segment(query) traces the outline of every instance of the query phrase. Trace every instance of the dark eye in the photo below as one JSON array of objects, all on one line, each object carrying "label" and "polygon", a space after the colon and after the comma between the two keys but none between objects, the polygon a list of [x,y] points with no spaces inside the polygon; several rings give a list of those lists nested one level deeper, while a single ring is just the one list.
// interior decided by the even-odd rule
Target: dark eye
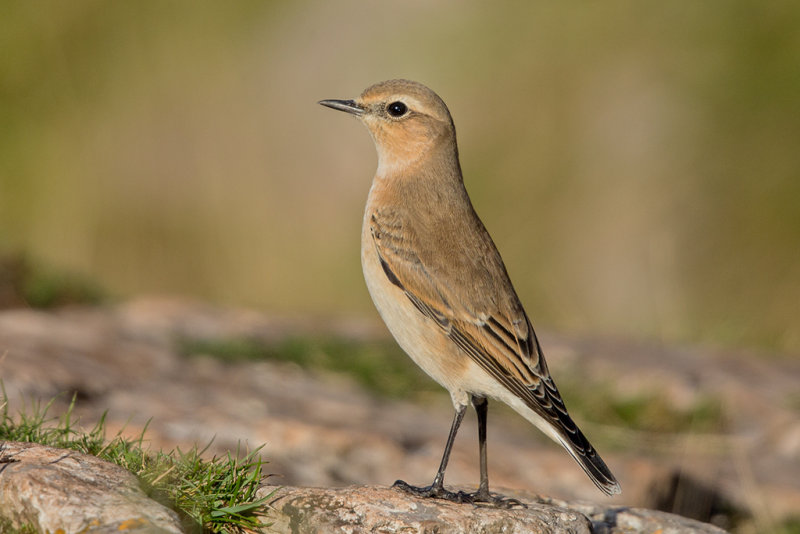
[{"label": "dark eye", "polygon": [[408,110],[407,106],[403,102],[397,101],[389,104],[386,109],[389,114],[393,117],[399,117],[405,114]]}]

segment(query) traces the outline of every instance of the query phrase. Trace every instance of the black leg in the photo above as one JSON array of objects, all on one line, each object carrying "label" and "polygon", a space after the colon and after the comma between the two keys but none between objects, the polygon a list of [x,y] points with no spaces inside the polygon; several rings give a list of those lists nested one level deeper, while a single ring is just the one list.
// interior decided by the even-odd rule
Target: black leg
[{"label": "black leg", "polygon": [[471,502],[469,494],[462,492],[452,492],[444,489],[443,484],[445,471],[448,463],[452,447],[458,430],[460,426],[466,411],[466,405],[457,408],[451,427],[439,468],[433,482],[430,486],[422,487],[413,486],[401,480],[396,481],[392,486],[407,492],[420,497],[434,497],[448,500],[456,502]]},{"label": "black leg", "polygon": [[478,426],[479,449],[480,465],[480,482],[478,490],[474,493],[470,495],[472,502],[479,503],[488,503],[498,507],[509,508],[516,506],[527,507],[524,503],[512,498],[506,498],[496,494],[492,495],[489,491],[487,456],[487,423],[488,401],[485,397],[480,397],[472,396],[472,402],[477,414]]},{"label": "black leg", "polygon": [[487,462],[487,447],[486,442],[487,432],[486,430],[487,422],[488,402],[486,398],[472,396],[472,402],[476,411],[478,423],[479,450],[480,464],[480,484],[475,496],[482,496],[489,497],[488,471]]},{"label": "black leg", "polygon": [[513,498],[506,498],[489,492],[486,441],[486,426],[488,403],[487,398],[473,396],[471,400],[476,410],[478,421],[480,461],[480,484],[478,490],[472,494],[461,491],[453,492],[445,489],[443,485],[445,472],[456,435],[464,416],[466,409],[466,405],[457,408],[451,427],[439,468],[432,484],[425,487],[419,487],[413,486],[401,480],[396,481],[393,486],[406,492],[419,497],[432,497],[460,503],[485,503],[502,508],[510,508],[514,506],[528,507],[523,503]]}]

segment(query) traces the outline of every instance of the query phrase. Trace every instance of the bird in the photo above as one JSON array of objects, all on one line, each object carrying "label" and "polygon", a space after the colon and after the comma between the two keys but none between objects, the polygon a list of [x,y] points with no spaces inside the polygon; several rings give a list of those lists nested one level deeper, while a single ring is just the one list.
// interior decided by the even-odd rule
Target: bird
[{"label": "bird", "polygon": [[[507,508],[524,503],[489,491],[486,436],[488,399],[504,402],[568,451],[598,488],[608,496],[621,493],[618,481],[570,416],[551,375],[540,344],[493,241],[474,208],[463,182],[454,123],[446,103],[424,84],[396,78],[369,86],[356,99],[325,99],[318,104],[353,115],[365,125],[374,142],[379,160],[368,194],[361,233],[361,263],[367,287],[378,312],[396,341],[414,362],[450,393],[455,412],[438,470],[430,486],[415,486],[398,479],[393,486],[413,495],[464,503],[481,503]],[[475,492],[453,491],[444,488],[444,477],[456,434],[470,403],[475,408],[478,422],[480,481]]]}]

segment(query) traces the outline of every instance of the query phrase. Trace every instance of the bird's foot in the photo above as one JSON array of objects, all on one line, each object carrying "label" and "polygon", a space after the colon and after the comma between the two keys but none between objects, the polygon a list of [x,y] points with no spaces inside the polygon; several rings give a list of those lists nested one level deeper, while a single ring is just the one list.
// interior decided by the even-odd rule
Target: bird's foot
[{"label": "bird's foot", "polygon": [[441,485],[437,485],[433,484],[428,486],[422,487],[413,486],[401,480],[397,480],[392,487],[398,489],[415,496],[425,498],[435,498],[458,503],[465,503],[472,502],[471,498],[471,494],[462,491],[454,492],[447,490]]},{"label": "bird's foot", "polygon": [[516,499],[502,496],[502,495],[495,493],[490,493],[486,488],[481,488],[475,492],[468,494],[471,500],[469,502],[476,504],[486,504],[493,507],[507,509],[517,506],[523,508],[527,508],[526,504]]},{"label": "bird's foot", "polygon": [[396,488],[418,497],[425,498],[435,498],[457,503],[484,504],[498,508],[509,509],[516,506],[527,508],[525,504],[516,499],[504,497],[498,494],[493,494],[485,489],[470,493],[462,491],[453,492],[446,489],[441,485],[431,485],[423,487],[412,486],[404,481],[399,480],[394,483],[392,487]]}]

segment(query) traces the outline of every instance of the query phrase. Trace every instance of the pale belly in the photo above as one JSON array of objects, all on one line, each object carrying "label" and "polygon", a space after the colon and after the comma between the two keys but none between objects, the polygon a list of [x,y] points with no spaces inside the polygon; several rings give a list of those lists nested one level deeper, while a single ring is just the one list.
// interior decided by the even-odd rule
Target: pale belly
[{"label": "pale belly", "polygon": [[400,346],[419,367],[450,392],[454,405],[468,405],[470,394],[493,397],[505,396],[506,391],[493,380],[459,348],[452,341],[442,329],[418,310],[407,297],[404,291],[392,283],[382,269],[369,229],[365,228],[362,234],[362,250],[361,255],[362,267],[368,290],[381,317]]}]

